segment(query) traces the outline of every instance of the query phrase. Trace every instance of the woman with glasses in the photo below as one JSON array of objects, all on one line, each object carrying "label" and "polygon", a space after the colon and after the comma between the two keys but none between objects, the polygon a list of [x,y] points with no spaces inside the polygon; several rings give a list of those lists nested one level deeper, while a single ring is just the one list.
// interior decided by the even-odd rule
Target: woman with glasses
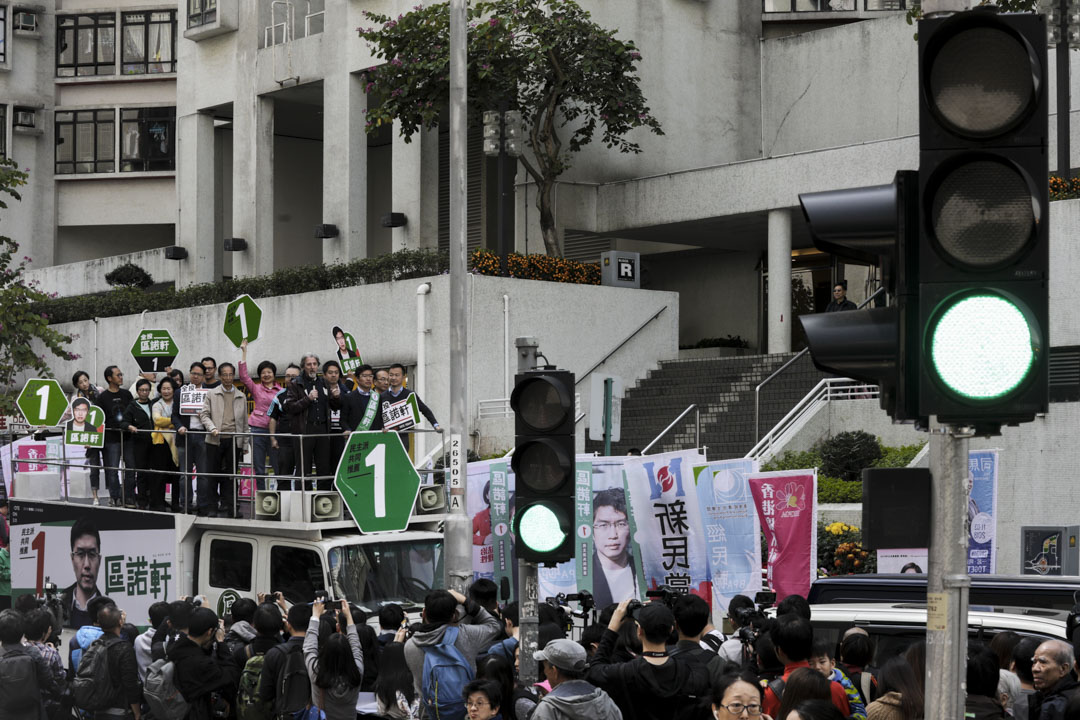
[{"label": "woman with glasses", "polygon": [[501,720],[500,712],[502,699],[502,694],[498,683],[492,680],[474,680],[465,686],[463,694],[465,702],[465,707],[469,720]]},{"label": "woman with glasses", "polygon": [[756,676],[746,671],[726,673],[715,681],[712,690],[712,713],[715,720],[733,720],[741,718],[752,718],[764,720],[772,720],[768,715],[763,714],[761,686]]}]

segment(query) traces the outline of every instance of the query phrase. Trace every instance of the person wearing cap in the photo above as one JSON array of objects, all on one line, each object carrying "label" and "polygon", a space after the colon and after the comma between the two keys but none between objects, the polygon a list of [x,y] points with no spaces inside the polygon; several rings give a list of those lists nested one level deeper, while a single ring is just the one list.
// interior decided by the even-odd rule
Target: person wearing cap
[{"label": "person wearing cap", "polygon": [[587,661],[585,649],[578,643],[568,639],[555,639],[548,642],[543,649],[534,653],[534,658],[542,664],[542,670],[552,689],[538,704],[532,714],[530,720],[622,720],[623,714],[608,694],[584,679]]},{"label": "person wearing cap", "polygon": [[642,645],[642,653],[628,662],[616,663],[612,659],[619,630],[627,616],[627,610],[630,600],[623,600],[616,608],[585,676],[586,680],[609,693],[612,699],[628,720],[667,720],[693,705],[709,691],[709,675],[704,667],[696,663],[678,662],[667,654],[666,643],[676,623],[671,609],[661,602],[650,603],[636,610],[634,617],[638,625],[637,633]]}]

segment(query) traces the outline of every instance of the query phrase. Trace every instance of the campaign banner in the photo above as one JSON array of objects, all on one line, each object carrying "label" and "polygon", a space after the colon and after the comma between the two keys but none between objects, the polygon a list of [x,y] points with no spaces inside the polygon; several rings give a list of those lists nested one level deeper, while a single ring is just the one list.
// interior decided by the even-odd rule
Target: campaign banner
[{"label": "campaign banner", "polygon": [[27,460],[31,462],[17,462],[15,466],[17,472],[45,472],[49,470],[51,465],[37,461],[48,459],[47,452],[47,444],[43,442],[36,442],[18,445],[16,452],[16,458],[19,460]]},{"label": "campaign banner", "polygon": [[466,510],[472,521],[473,570],[475,579],[485,578],[494,579],[494,538],[492,530],[492,516],[490,504],[491,467],[495,461],[484,461],[467,463],[467,485]]},{"label": "campaign banner", "polygon": [[[678,592],[690,592],[712,602],[706,544],[692,468],[705,462],[705,457],[693,450],[638,457],[628,457],[623,465],[628,504],[631,509],[630,521],[634,540],[641,552],[642,573],[638,580],[639,589],[650,590],[665,585]],[[600,607],[598,588],[593,591]],[[597,544],[602,545],[597,528]]]},{"label": "campaign banner", "polygon": [[996,567],[996,519],[998,472],[998,450],[979,450],[969,452],[968,467],[968,515],[969,527],[968,574],[994,574]]},{"label": "campaign banner", "polygon": [[756,462],[748,459],[732,459],[694,467],[693,472],[705,537],[712,590],[713,617],[723,617],[732,598],[739,593],[752,598],[762,589],[760,527],[748,478],[756,469]]},{"label": "campaign banner", "polygon": [[190,416],[198,415],[203,406],[205,397],[209,391],[208,389],[198,388],[191,384],[185,384],[180,389],[180,411],[181,415]]},{"label": "campaign banner", "polygon": [[104,409],[92,405],[88,399],[76,396],[71,402],[68,413],[70,418],[65,425],[65,442],[70,445],[82,445],[97,448],[102,448],[104,443],[105,417]]},{"label": "campaign banner", "polygon": [[816,523],[817,513],[816,484],[816,470],[793,470],[752,474],[749,478],[750,487],[768,549],[767,574],[770,588],[775,591],[779,600],[793,594],[807,596],[812,582],[816,575],[817,541]]},{"label": "campaign banner", "polygon": [[355,372],[363,363],[355,338],[349,333],[343,331],[341,327],[333,326],[332,331],[336,346],[337,355],[343,375]]},{"label": "campaign banner", "polygon": [[515,575],[514,569],[515,559],[512,549],[510,526],[512,515],[513,497],[509,490],[508,477],[508,463],[503,460],[493,462],[490,466],[490,480],[489,495],[491,544],[492,548],[493,579],[500,588],[506,587],[508,594]]},{"label": "campaign banner", "polygon": [[92,623],[85,608],[90,599],[100,595],[109,596],[137,624],[144,622],[151,603],[176,599],[179,570],[176,563],[177,542],[173,516],[159,513],[144,513],[72,504],[37,503],[14,498],[10,501],[12,598],[27,594],[41,594],[45,583],[54,583],[59,590],[65,628],[76,628]]},{"label": "campaign banner", "polygon": [[581,558],[581,562],[575,562],[577,587],[580,591],[583,587],[588,592],[592,592],[592,581],[595,570],[592,558],[594,549],[593,534],[593,497],[592,464],[588,461],[577,461],[575,468],[575,558]]},{"label": "campaign banner", "polygon": [[382,402],[382,413],[384,429],[388,431],[402,431],[417,426],[419,413],[415,395],[410,394],[405,398],[394,403]]}]

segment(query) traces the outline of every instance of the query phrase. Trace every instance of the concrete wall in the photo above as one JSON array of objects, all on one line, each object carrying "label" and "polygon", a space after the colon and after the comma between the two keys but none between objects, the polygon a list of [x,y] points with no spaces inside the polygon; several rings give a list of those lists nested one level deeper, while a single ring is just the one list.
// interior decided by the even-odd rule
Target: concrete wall
[{"label": "concrete wall", "polygon": [[[83,260],[32,270],[27,273],[28,280],[38,281],[43,287],[58,288],[60,296],[73,296],[108,291],[110,287],[104,278],[107,273],[122,265],[130,262],[146,270],[157,284],[175,282],[177,269],[180,263],[165,258],[163,250],[157,249],[124,254],[120,254],[89,260]],[[89,232],[97,232],[100,228],[68,228],[67,231],[85,230]],[[164,240],[165,232],[163,228],[162,233]]]},{"label": "concrete wall", "polygon": [[[470,416],[475,417],[478,400],[508,397],[503,383],[512,384],[518,361],[511,347],[516,336],[536,336],[548,361],[578,374],[583,410],[587,410],[588,379],[582,375],[660,308],[666,310],[604,364],[603,371],[622,376],[627,387],[664,359],[676,356],[678,336],[678,295],[671,293],[474,276],[469,276],[470,315],[468,372]],[[379,366],[394,362],[415,363],[417,356],[417,288],[424,280],[398,282],[260,299],[264,319],[259,339],[251,345],[251,361],[272,360],[281,368],[310,350],[329,358],[333,347],[330,329],[337,324],[355,334],[365,360]],[[100,382],[105,366],[115,363],[132,376],[137,368],[128,351],[141,328],[166,328],[174,335],[180,351],[174,366],[183,368],[206,355],[237,361],[240,354],[221,333],[225,306],[217,305],[112,318],[56,326],[59,331],[80,336],[71,349],[82,357],[75,361],[56,361],[51,367],[58,378],[68,378],[78,369],[85,369]],[[430,277],[431,293],[425,297],[427,366],[423,368],[424,398],[444,424],[449,419],[449,277]],[[501,448],[513,443],[511,423],[508,437],[487,439]],[[509,299],[508,333],[504,333],[503,294]],[[508,362],[504,353],[508,337],[511,349]],[[415,388],[419,378],[414,376],[409,383]]]},{"label": "concrete wall", "polygon": [[[153,275],[156,283],[175,279],[175,269],[160,268],[159,262],[178,264],[164,259],[164,251],[146,248],[160,248],[173,245],[175,230],[173,224],[143,224],[138,225],[64,226],[59,228],[57,261],[65,264],[44,269],[42,276],[51,280],[48,286],[63,295],[76,295],[74,287],[97,287],[102,290],[103,279],[90,277],[99,268],[108,267],[105,272],[127,261],[119,258],[130,258]],[[84,261],[95,261],[93,265],[83,266],[83,271],[87,277],[77,280],[71,285],[60,283],[53,285],[54,267],[67,268]],[[139,262],[144,259],[159,267],[163,272],[155,274]],[[72,270],[59,270],[55,281],[66,280]],[[73,274],[78,274],[78,264]]]},{"label": "concrete wall", "polygon": [[315,226],[322,223],[322,185],[318,180],[322,174],[322,141],[277,136],[274,142],[274,268],[279,269],[318,262],[322,240],[314,237]]}]

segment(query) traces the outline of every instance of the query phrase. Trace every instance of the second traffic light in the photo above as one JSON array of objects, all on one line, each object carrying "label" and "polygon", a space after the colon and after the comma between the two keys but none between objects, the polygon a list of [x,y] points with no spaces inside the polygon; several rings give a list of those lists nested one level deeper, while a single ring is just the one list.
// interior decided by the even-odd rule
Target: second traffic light
[{"label": "second traffic light", "polygon": [[515,476],[515,515],[513,523],[517,558],[548,565],[572,560],[574,552],[575,395],[573,373],[555,370],[538,370],[517,375],[510,401],[515,414],[515,448],[511,463]]}]

